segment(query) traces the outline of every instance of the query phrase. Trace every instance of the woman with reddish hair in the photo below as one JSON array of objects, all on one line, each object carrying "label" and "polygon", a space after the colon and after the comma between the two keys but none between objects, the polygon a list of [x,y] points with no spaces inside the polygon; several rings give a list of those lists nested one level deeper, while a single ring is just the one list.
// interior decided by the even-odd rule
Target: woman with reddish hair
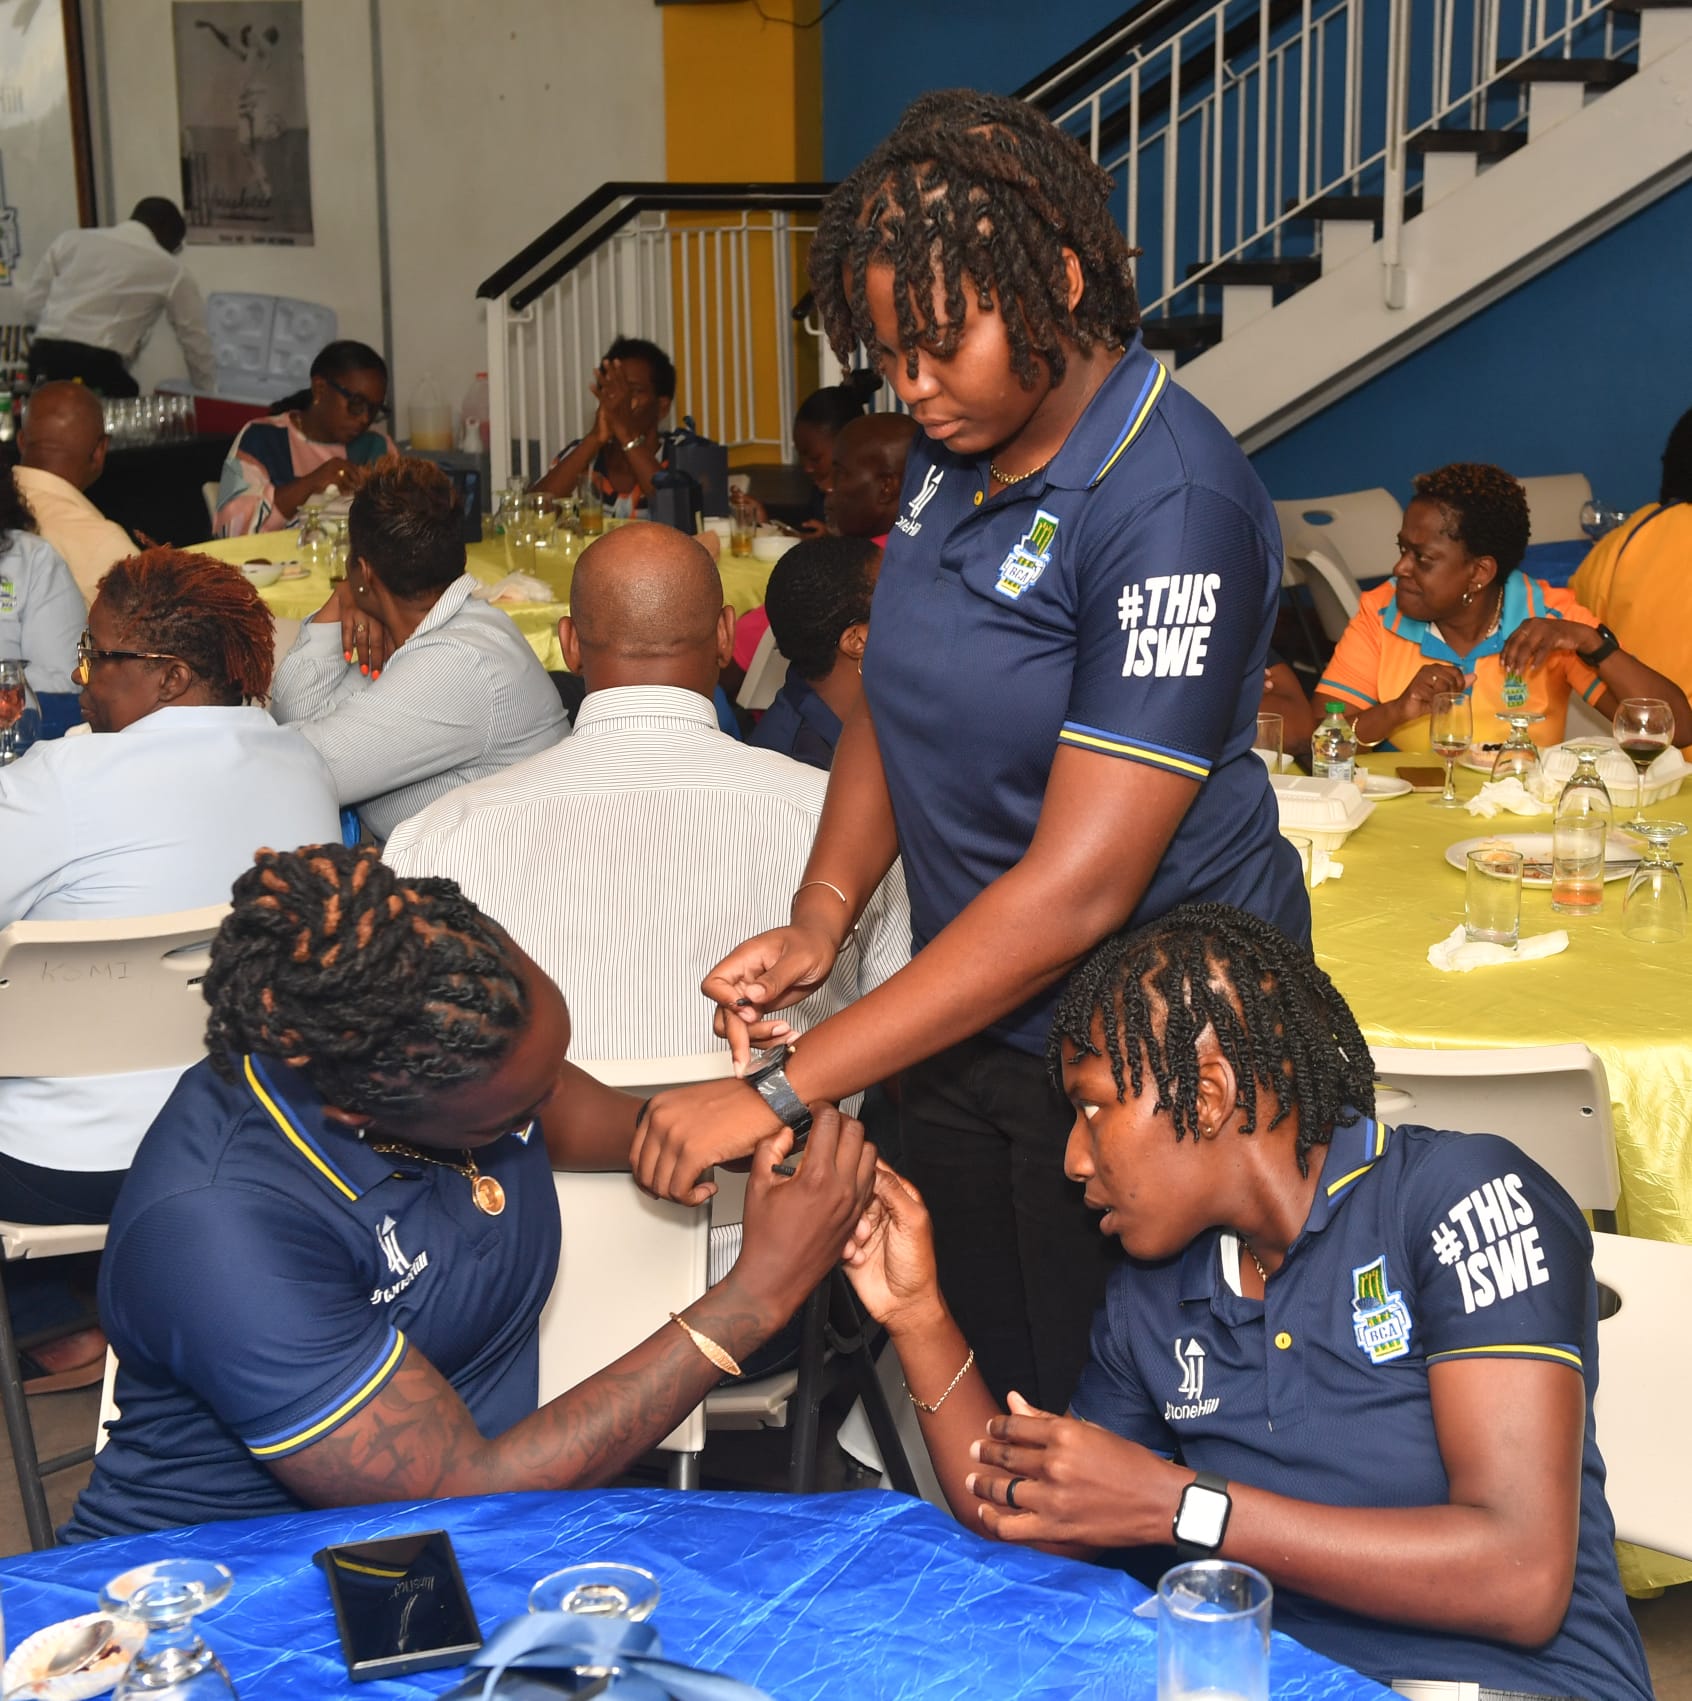
[{"label": "woman with reddish hair", "polygon": [[[0,928],[18,919],[80,920],[145,916],[222,903],[258,847],[286,848],[340,838],[338,809],[327,769],[306,740],[276,725],[262,705],[272,680],[273,616],[238,570],[207,557],[155,547],[118,562],[102,577],[77,650],[76,682],[91,736],[38,744],[0,775]],[[105,1222],[134,1150],[181,1073],[169,1068],[116,1076],[0,1079],[0,1218],[41,1223]],[[18,1332],[50,1327],[75,1313],[61,1260],[12,1266],[5,1281]],[[25,1385],[40,1391],[89,1384],[101,1376],[105,1341],[90,1329],[37,1349]]]}]

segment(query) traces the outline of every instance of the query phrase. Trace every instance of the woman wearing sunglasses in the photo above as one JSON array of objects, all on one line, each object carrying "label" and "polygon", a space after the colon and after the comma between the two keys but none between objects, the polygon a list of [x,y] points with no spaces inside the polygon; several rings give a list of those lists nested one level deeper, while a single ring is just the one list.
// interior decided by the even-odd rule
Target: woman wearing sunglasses
[{"label": "woman wearing sunglasses", "polygon": [[327,344],[312,362],[310,390],[284,399],[270,417],[249,422],[236,437],[224,465],[219,491],[216,532],[220,538],[281,529],[291,525],[300,506],[334,486],[346,494],[357,484],[359,470],[396,447],[380,423],[387,414],[388,372],[382,356],[362,342],[343,340]]},{"label": "woman wearing sunglasses", "polygon": [[[205,557],[155,547],[120,561],[103,576],[78,645],[75,678],[90,736],[38,744],[0,775],[0,929],[17,920],[100,920],[160,914],[228,902],[231,885],[259,846],[292,847],[340,837],[338,808],[329,771],[308,741],[274,723],[260,703],[271,687],[273,617],[238,570]],[[140,1138],[174,1087],[181,1070],[170,1069],[64,1079],[0,1078],[0,1218],[35,1223],[105,1222]],[[78,1309],[59,1259],[9,1266],[5,1282],[15,1328],[22,1333],[70,1321]],[[105,1345],[96,1330],[80,1332],[36,1349],[25,1378],[40,1392],[99,1380]]]}]

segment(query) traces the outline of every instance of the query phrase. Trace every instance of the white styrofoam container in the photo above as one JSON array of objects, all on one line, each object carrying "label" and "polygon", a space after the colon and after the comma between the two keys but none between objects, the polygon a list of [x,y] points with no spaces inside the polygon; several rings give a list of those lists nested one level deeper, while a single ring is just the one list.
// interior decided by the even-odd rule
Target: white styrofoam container
[{"label": "white styrofoam container", "polygon": [[1364,797],[1351,782],[1309,777],[1301,774],[1277,774],[1269,777],[1280,812],[1280,831],[1309,838],[1314,848],[1332,852],[1372,814],[1375,804]]},{"label": "white styrofoam container", "polygon": [[[1630,759],[1610,740],[1594,738],[1567,741],[1571,743],[1603,744],[1608,746],[1597,767],[1617,809],[1631,812],[1635,795],[1636,772]],[[1646,773],[1641,803],[1648,806],[1677,794],[1686,776],[1692,771],[1680,751],[1671,747],[1658,756]],[[1544,778],[1543,792],[1553,804],[1577,768],[1577,760],[1565,743],[1540,751]]]}]

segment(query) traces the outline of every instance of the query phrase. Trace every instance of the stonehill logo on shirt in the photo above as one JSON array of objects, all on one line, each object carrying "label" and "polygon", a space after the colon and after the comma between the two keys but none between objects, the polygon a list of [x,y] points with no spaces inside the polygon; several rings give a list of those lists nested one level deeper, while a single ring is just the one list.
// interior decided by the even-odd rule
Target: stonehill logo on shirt
[{"label": "stonehill logo on shirt", "polygon": [[1206,1350],[1196,1336],[1184,1342],[1177,1336],[1174,1342],[1174,1359],[1182,1374],[1177,1393],[1181,1403],[1165,1401],[1165,1421],[1171,1422],[1208,1416],[1217,1411],[1220,1403],[1219,1397],[1204,1398]]},{"label": "stonehill logo on shirt", "polygon": [[1118,600],[1119,624],[1128,635],[1122,677],[1202,677],[1221,578],[1217,573],[1183,573],[1151,576],[1138,583],[1125,585]]},{"label": "stonehill logo on shirt", "polygon": [[1465,1315],[1511,1299],[1533,1286],[1545,1285],[1550,1278],[1533,1211],[1519,1176],[1512,1173],[1487,1180],[1449,1208],[1445,1220],[1432,1229],[1432,1249],[1440,1264],[1454,1269],[1461,1289]]},{"label": "stonehill logo on shirt", "polygon": [[385,1216],[376,1232],[379,1246],[387,1261],[390,1271],[399,1279],[390,1286],[373,1288],[369,1299],[372,1305],[389,1303],[408,1289],[417,1278],[428,1266],[429,1259],[426,1249],[409,1260],[400,1246],[397,1235],[397,1226],[392,1216]]},{"label": "stonehill logo on shirt", "polygon": [[921,530],[920,515],[936,493],[944,475],[944,469],[931,466],[926,471],[922,485],[910,501],[907,512],[896,520],[897,529],[910,536],[916,536]]},{"label": "stonehill logo on shirt", "polygon": [[1034,520],[1028,530],[1001,563],[995,589],[999,593],[1014,601],[1036,583],[1050,562],[1052,548],[1059,526],[1058,517],[1044,510],[1037,510]]},{"label": "stonehill logo on shirt", "polygon": [[1353,1327],[1358,1346],[1377,1365],[1406,1356],[1410,1349],[1412,1319],[1400,1291],[1390,1288],[1384,1253],[1371,1263],[1353,1270]]}]

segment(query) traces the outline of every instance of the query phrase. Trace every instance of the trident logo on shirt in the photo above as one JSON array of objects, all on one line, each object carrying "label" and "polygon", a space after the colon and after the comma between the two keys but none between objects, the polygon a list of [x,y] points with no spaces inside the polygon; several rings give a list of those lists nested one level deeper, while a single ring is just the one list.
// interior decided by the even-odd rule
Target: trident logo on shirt
[{"label": "trident logo on shirt", "polygon": [[1178,1391],[1179,1395],[1185,1400],[1198,1401],[1203,1397],[1205,1351],[1197,1338],[1191,1338],[1184,1348],[1178,1336],[1175,1342],[1175,1356],[1184,1373]]},{"label": "trident logo on shirt", "polygon": [[397,1238],[397,1226],[392,1216],[385,1216],[377,1232],[379,1243],[395,1276],[403,1277],[409,1273],[410,1263],[400,1248]]},{"label": "trident logo on shirt", "polygon": [[908,535],[915,536],[921,531],[919,516],[935,494],[944,475],[944,469],[930,466],[926,472],[920,489],[911,499],[907,513],[896,520],[897,528]]}]

